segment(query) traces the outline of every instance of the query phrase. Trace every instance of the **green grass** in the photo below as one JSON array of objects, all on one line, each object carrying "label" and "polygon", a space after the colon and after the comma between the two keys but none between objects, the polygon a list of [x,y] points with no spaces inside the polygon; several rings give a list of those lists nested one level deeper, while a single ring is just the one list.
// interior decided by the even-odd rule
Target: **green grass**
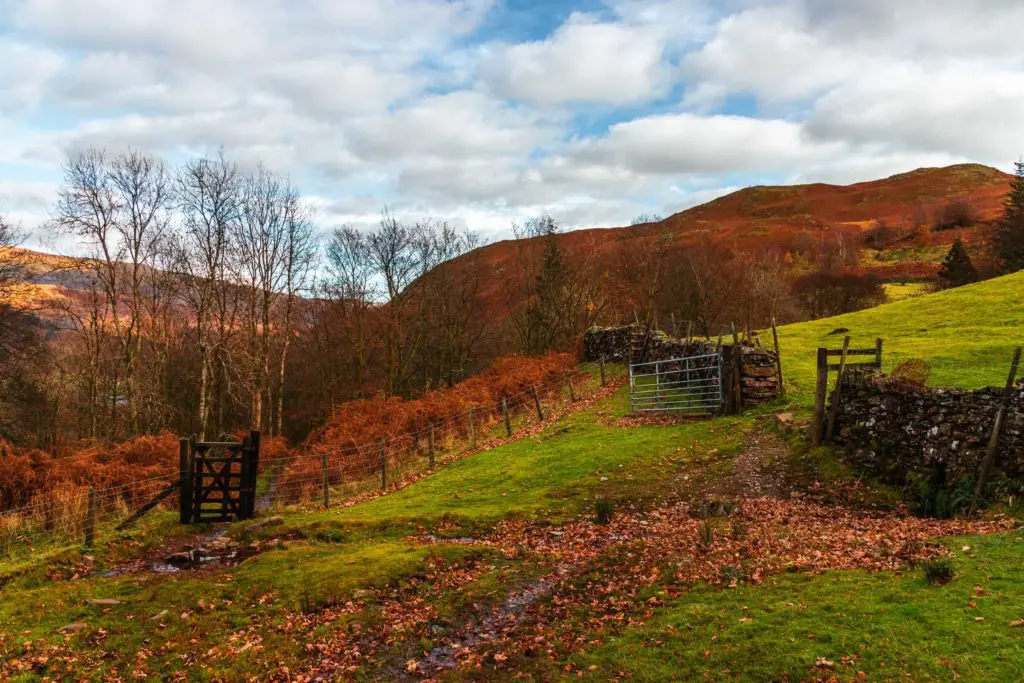
[{"label": "green grass", "polygon": [[[540,433],[453,462],[404,489],[358,505],[322,511],[284,510],[285,524],[256,534],[300,536],[226,571],[169,575],[141,573],[102,578],[70,578],[83,561],[83,548],[54,549],[34,558],[21,557],[0,566],[0,642],[4,658],[23,658],[42,647],[61,646],[74,655],[73,663],[56,658],[39,670],[23,672],[22,679],[96,677],[104,673],[130,676],[137,650],[147,651],[146,669],[155,677],[166,677],[188,661],[198,661],[188,674],[195,679],[265,677],[281,666],[302,662],[304,640],[284,627],[295,615],[345,601],[367,587],[398,584],[423,575],[426,559],[434,552],[453,562],[481,557],[479,548],[410,542],[407,535],[427,531],[456,535],[484,533],[502,519],[522,518],[554,523],[594,515],[596,500],[613,501],[615,511],[661,503],[688,477],[693,486],[727,474],[756,416],[630,427],[615,422],[629,411],[625,387],[602,404],[564,417]],[[1010,620],[1024,618],[1024,574],[1018,559],[1024,544],[1015,533],[963,541],[976,549],[956,559],[956,579],[944,586],[929,586],[917,571],[898,574],[832,573],[821,576],[791,575],[772,578],[766,585],[729,590],[698,587],[618,637],[588,634],[605,642],[580,654],[576,663],[600,678],[621,669],[639,680],[723,678],[766,680],[808,677],[818,656],[835,661],[856,654],[856,667],[841,670],[843,680],[863,669],[870,678],[952,678],[951,665],[967,680],[1024,679],[1021,629],[1009,629]],[[923,295],[837,318],[781,327],[779,333],[793,406],[804,411],[811,403],[817,346],[840,347],[843,334],[851,334],[855,346],[868,346],[882,336],[887,358],[920,357],[935,363],[934,382],[972,387],[999,383],[1024,320],[1024,273],[951,291]],[[495,567],[462,589],[440,598],[439,612],[452,620],[477,603],[498,600],[540,571],[541,558],[486,558]],[[142,555],[162,538],[184,532],[168,513],[143,530],[106,540],[90,551],[96,569]],[[850,473],[820,450],[803,453],[803,462],[818,480]],[[255,628],[263,638],[263,650],[209,652],[233,634]],[[349,619],[369,624],[378,614],[371,604],[327,628],[345,628]],[[89,630],[66,638],[54,630],[75,620],[89,623]],[[116,598],[126,603],[105,609],[86,604],[92,598]],[[990,592],[967,609],[977,583]],[[198,610],[199,598],[215,605],[213,610]],[[148,619],[165,609],[169,615],[159,622]],[[246,536],[241,523],[232,528],[239,539]],[[524,414],[516,423],[523,428],[533,421]],[[851,332],[830,336],[840,326]]]},{"label": "green grass", "polygon": [[[181,662],[199,658],[202,663],[189,673],[201,680],[238,677],[247,672],[255,675],[266,670],[265,656],[257,648],[229,656],[225,646],[233,633],[246,629],[259,619],[264,625],[258,632],[275,661],[294,664],[301,658],[303,644],[281,627],[295,613],[345,603],[361,589],[386,586],[423,573],[424,561],[433,554],[454,562],[482,552],[478,549],[440,544],[428,546],[387,539],[343,544],[292,542],[252,557],[227,572],[201,573],[189,572],[167,575],[143,573],[55,582],[38,575],[24,575],[5,586],[0,604],[0,631],[16,636],[16,642],[3,658],[24,657],[23,642],[64,642],[54,631],[72,622],[88,623],[89,629],[70,637],[69,645],[93,673],[107,671],[125,673],[135,651],[148,650],[147,671],[162,678],[181,670]],[[120,600],[123,604],[109,607],[88,605],[87,600],[100,598]],[[351,618],[365,622],[373,618],[372,607]],[[118,655],[107,660],[95,655],[105,651]],[[90,641],[102,633],[102,650]],[[204,600],[213,609],[199,609],[198,600]],[[222,654],[208,652],[215,645],[225,649]],[[166,610],[163,619],[151,619]]]},{"label": "green grass", "polygon": [[[157,575],[147,572],[103,578],[68,578],[82,560],[83,548],[70,548],[28,565],[24,559],[8,567],[8,581],[0,590],[0,628],[5,658],[25,657],[24,642],[63,645],[66,639],[55,630],[78,620],[89,624],[89,630],[68,638],[67,646],[76,656],[75,669],[43,668],[50,676],[105,672],[130,673],[132,654],[142,647],[151,651],[145,668],[153,674],[166,677],[185,661],[200,658],[190,675],[200,680],[266,674],[270,661],[293,665],[301,659],[303,642],[281,628],[295,614],[345,601],[361,588],[395,583],[422,574],[425,557],[435,552],[453,561],[481,553],[480,548],[439,544],[428,546],[403,540],[409,534],[444,526],[443,532],[454,535],[486,531],[503,518],[534,518],[554,522],[593,513],[596,499],[615,501],[616,509],[658,503],[682,476],[725,474],[754,419],[701,420],[633,428],[618,426],[615,421],[628,412],[628,390],[623,386],[606,402],[563,418],[540,433],[460,460],[400,491],[351,507],[312,512],[284,511],[285,524],[260,530],[255,537],[301,536],[222,572]],[[502,560],[465,590],[445,597],[440,612],[453,617],[469,605],[499,598],[538,571],[528,557],[512,563]],[[162,537],[193,530],[177,526],[169,512],[150,530],[108,540],[92,549],[93,571],[142,554]],[[253,649],[236,656],[203,656],[211,647],[256,624],[271,658]],[[86,599],[111,598],[126,602],[108,609],[87,605]],[[239,540],[252,541],[243,521],[231,526],[230,533]],[[372,605],[353,619],[370,621],[375,613]],[[196,609],[199,598],[215,605],[213,610]],[[169,614],[157,623],[148,619],[166,609]],[[101,632],[103,647],[97,650],[94,639]]]},{"label": "green grass", "polygon": [[487,527],[504,518],[543,518],[553,522],[592,512],[596,498],[627,501],[638,506],[662,498],[684,470],[711,459],[728,464],[728,458],[741,447],[744,433],[754,425],[752,417],[686,421],[670,425],[630,428],[616,426],[614,420],[628,413],[628,390],[623,386],[606,404],[567,416],[542,433],[454,462],[412,486],[357,506],[305,515],[300,519],[366,527],[386,528],[433,524],[443,519],[464,527]]},{"label": "green grass", "polygon": [[[1014,347],[1024,342],[1024,272],[972,285],[904,300],[837,317],[779,327],[779,333],[785,374],[791,398],[804,408],[812,405],[816,369],[816,349],[820,346],[841,349],[843,336],[850,334],[854,348],[871,348],[876,337],[884,340],[885,367],[892,367],[899,359],[922,358],[933,366],[931,382],[938,386],[958,386],[973,388],[1004,383]],[[829,334],[844,327],[850,332]]]},{"label": "green grass", "polygon": [[890,303],[916,297],[930,292],[932,289],[930,283],[914,282],[909,282],[905,283],[886,283],[882,285],[888,302]]},{"label": "green grass", "polygon": [[[609,674],[623,672],[633,680],[806,680],[819,657],[834,662],[837,680],[857,680],[857,671],[863,671],[867,680],[949,680],[996,681],[1024,680],[1024,629],[1009,624],[1024,617],[1024,567],[1020,562],[1024,541],[1018,532],[991,536],[958,538],[948,544],[955,550],[956,579],[942,586],[928,585],[919,569],[897,573],[833,572],[822,575],[783,575],[759,586],[747,586],[732,590],[702,586],[672,602],[645,623],[580,654],[573,663],[584,672],[595,666],[593,680],[605,680]],[[852,665],[842,665],[843,657],[852,657]],[[963,544],[973,549],[960,553]]]}]

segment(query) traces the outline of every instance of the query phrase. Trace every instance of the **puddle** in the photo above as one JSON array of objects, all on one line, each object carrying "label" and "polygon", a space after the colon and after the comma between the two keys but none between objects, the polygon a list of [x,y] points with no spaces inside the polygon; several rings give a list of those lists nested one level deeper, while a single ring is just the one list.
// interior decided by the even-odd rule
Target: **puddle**
[{"label": "puddle", "polygon": [[117,569],[109,569],[107,570],[91,573],[89,577],[98,578],[109,578],[121,575],[124,571]]},{"label": "puddle", "polygon": [[525,609],[552,591],[555,577],[547,577],[510,596],[485,618],[472,624],[463,630],[462,636],[454,639],[445,645],[434,647],[421,661],[422,672],[437,672],[456,668],[459,663],[459,653],[468,651],[484,643],[497,639],[510,626],[519,622]]},{"label": "puddle", "polygon": [[453,538],[449,537],[440,537],[430,534],[423,537],[426,541],[433,543],[451,544],[472,545],[490,545],[489,541],[482,540],[471,537],[457,537]]}]

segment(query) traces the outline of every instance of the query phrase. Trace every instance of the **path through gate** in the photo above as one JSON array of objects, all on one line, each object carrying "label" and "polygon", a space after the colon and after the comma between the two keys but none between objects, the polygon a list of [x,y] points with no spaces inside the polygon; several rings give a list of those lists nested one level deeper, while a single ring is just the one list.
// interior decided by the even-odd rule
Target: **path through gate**
[{"label": "path through gate", "polygon": [[722,410],[723,400],[722,363],[720,352],[703,355],[632,364],[629,368],[630,394],[630,407],[632,412],[673,411],[700,414],[713,414]]},{"label": "path through gate", "polygon": [[180,443],[181,492],[180,507],[180,523],[222,522],[252,518],[255,512],[256,488],[260,442],[260,431],[253,431],[240,442],[199,442],[192,439],[182,439]]}]

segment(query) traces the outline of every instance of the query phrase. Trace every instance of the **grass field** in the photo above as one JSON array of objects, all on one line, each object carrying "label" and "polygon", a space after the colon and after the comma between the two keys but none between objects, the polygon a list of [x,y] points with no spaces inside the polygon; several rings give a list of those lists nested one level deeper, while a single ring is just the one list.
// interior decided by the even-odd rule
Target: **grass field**
[{"label": "grass field", "polygon": [[[598,500],[611,502],[616,511],[657,508],[687,485],[696,489],[734,474],[734,462],[748,435],[760,429],[757,416],[664,423],[621,421],[628,411],[628,393],[621,387],[608,398],[512,442],[456,461],[397,492],[359,504],[322,511],[285,509],[279,525],[252,532],[244,522],[229,526],[231,542],[253,555],[229,569],[165,574],[131,568],[111,577],[96,574],[150,557],[185,532],[167,515],[146,532],[118,536],[89,552],[76,547],[0,567],[0,674],[18,680],[96,678],[160,680],[184,669],[193,680],[287,677],[320,656],[335,656],[362,633],[391,633],[344,678],[396,678],[389,662],[423,654],[445,639],[430,628],[451,628],[468,614],[494,604],[565,559],[556,552],[534,552],[426,540],[429,533],[447,539],[492,533],[508,520],[524,520],[558,535],[561,524],[593,518]],[[1024,574],[1019,559],[1024,548],[1020,532],[947,540],[956,557],[957,578],[943,587],[926,584],[918,570],[872,573],[857,571],[775,575],[758,586],[741,583],[733,589],[697,584],[646,613],[651,591],[611,596],[623,602],[623,628],[609,631],[582,615],[565,627],[578,642],[569,664],[584,676],[600,681],[621,672],[636,680],[798,680],[802,679],[873,680],[1019,680],[1024,678],[1024,628],[1009,625],[1024,618]],[[1024,273],[956,290],[917,297],[837,318],[779,328],[793,407],[804,411],[810,403],[816,346],[839,346],[843,333],[865,346],[881,335],[891,358],[920,357],[935,363],[935,381],[971,386],[998,382],[1024,324]],[[533,679],[575,678],[542,655],[516,662]],[[629,547],[604,561],[628,573],[632,563]],[[490,659],[478,677],[509,678]],[[57,630],[75,622],[85,625],[70,635]],[[96,599],[117,600],[120,604],[89,604]],[[598,574],[579,576],[585,585]]]},{"label": "grass field", "polygon": [[1019,560],[1024,552],[1024,538],[1018,532],[993,536],[957,538],[949,543],[955,555],[956,578],[946,585],[930,585],[916,569],[898,573],[832,572],[821,575],[782,575],[761,586],[725,590],[703,586],[672,602],[652,620],[576,657],[577,666],[585,671],[597,666],[593,680],[603,680],[606,673],[627,674],[630,680],[740,680],[751,681],[804,680],[812,670],[823,679],[848,680],[933,680],[1024,681],[1024,632],[1012,624],[1024,618],[1024,568]]},{"label": "grass field", "polygon": [[932,287],[930,283],[916,282],[908,282],[904,283],[887,283],[883,285],[887,301],[891,303],[923,295],[932,291]]},{"label": "grass field", "polygon": [[853,348],[871,348],[878,337],[884,341],[884,364],[888,369],[901,360],[921,358],[933,366],[932,383],[938,386],[960,386],[972,388],[1004,383],[1014,347],[1024,343],[1024,271],[1016,274],[946,291],[924,295],[833,318],[784,326],[779,331],[785,371],[793,399],[804,408],[812,404],[815,379],[815,352],[818,347],[841,348],[843,337],[849,334]]}]

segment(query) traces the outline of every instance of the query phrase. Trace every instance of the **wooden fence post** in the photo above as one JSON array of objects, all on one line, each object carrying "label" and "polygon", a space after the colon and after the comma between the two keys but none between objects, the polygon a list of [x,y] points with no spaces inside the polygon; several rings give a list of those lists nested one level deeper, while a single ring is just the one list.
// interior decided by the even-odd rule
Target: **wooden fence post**
[{"label": "wooden fence post", "polygon": [[184,525],[191,522],[193,503],[193,478],[191,458],[190,443],[189,439],[181,438],[179,442],[179,471],[180,475],[179,522]]},{"label": "wooden fence post", "polygon": [[434,469],[435,465],[435,426],[432,419],[429,424],[428,439],[428,464],[430,469]]},{"label": "wooden fence post", "polygon": [[828,357],[826,348],[817,348],[817,375],[816,379],[814,412],[811,427],[810,441],[812,446],[821,445],[824,428],[824,412],[828,378]]},{"label": "wooden fence post", "polygon": [[781,399],[786,397],[786,390],[783,373],[780,348],[777,331],[776,319],[772,315],[771,322],[776,360],[776,365],[780,395]]},{"label": "wooden fence post", "polygon": [[477,441],[475,427],[474,411],[474,407],[470,407],[468,414],[468,418],[470,434],[470,448],[475,449],[477,445]]},{"label": "wooden fence post", "polygon": [[576,402],[576,397],[573,380],[571,374],[568,378],[568,385],[571,402]]},{"label": "wooden fence post", "polygon": [[502,407],[507,436],[510,437],[512,436],[512,430],[510,422],[509,412],[508,408],[507,397],[502,397]]},{"label": "wooden fence post", "polygon": [[693,321],[688,319],[687,325],[686,344],[689,345],[692,343],[692,333]]},{"label": "wooden fence post", "polygon": [[44,532],[50,532],[54,531],[55,525],[55,506],[53,496],[47,496],[44,509]]},{"label": "wooden fence post", "polygon": [[883,341],[881,338],[877,338],[875,348],[875,363],[878,370],[881,371],[882,367],[882,362],[883,358],[882,354],[883,350]]},{"label": "wooden fence post", "polygon": [[602,387],[606,386],[605,356],[602,352],[599,362],[600,366],[600,371],[601,385]]},{"label": "wooden fence post", "polygon": [[249,445],[250,443],[250,480],[246,485],[248,489],[247,497],[248,505],[247,515],[250,519],[255,516],[256,508],[256,491],[258,483],[259,469],[259,461],[261,450],[261,432],[253,429],[250,433]]},{"label": "wooden fence post", "polygon": [[743,409],[742,392],[742,355],[739,338],[735,323],[731,321],[731,330],[733,338],[733,372],[734,410],[735,414],[741,414]]},{"label": "wooden fence post", "polygon": [[532,392],[538,418],[539,421],[543,421],[544,417],[539,396],[538,390],[535,385]]},{"label": "wooden fence post", "polygon": [[985,456],[982,462],[972,504],[972,511],[976,508],[978,500],[982,495],[997,454],[999,441],[1013,392],[1013,387],[1016,377],[1022,353],[1022,347],[1016,347],[1000,405],[996,415]]},{"label": "wooden fence post", "polygon": [[825,444],[831,443],[833,435],[835,422],[842,391],[846,364],[851,338],[847,335],[844,340],[840,361],[836,385],[832,395],[832,403],[829,411],[827,427],[825,435]]},{"label": "wooden fence post", "polygon": [[326,451],[322,451],[321,454],[322,478],[322,497],[323,507],[327,510],[330,506],[329,481],[329,474],[327,454]]},{"label": "wooden fence post", "polygon": [[379,463],[381,479],[381,486],[382,490],[387,490],[387,477],[386,454],[385,443],[383,439],[380,439],[380,461]]},{"label": "wooden fence post", "polygon": [[93,545],[95,536],[96,514],[96,509],[95,488],[90,488],[88,492],[87,501],[87,506],[84,535],[84,545],[89,548]]}]

